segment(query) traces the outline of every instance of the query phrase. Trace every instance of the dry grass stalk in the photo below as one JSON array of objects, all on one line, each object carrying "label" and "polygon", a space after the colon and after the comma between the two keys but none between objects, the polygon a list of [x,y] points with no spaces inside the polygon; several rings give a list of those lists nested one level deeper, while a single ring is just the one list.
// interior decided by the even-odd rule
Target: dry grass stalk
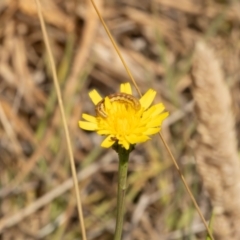
[{"label": "dry grass stalk", "polygon": [[76,197],[78,213],[80,221],[80,224],[81,232],[83,240],[87,240],[83,213],[80,192],[78,187],[78,183],[75,165],[74,162],[73,152],[70,139],[69,131],[68,129],[66,117],[63,105],[62,96],[57,75],[57,73],[56,68],[49,41],[48,35],[46,29],[45,24],[42,13],[41,5],[39,1],[40,0],[35,0],[37,8],[39,20],[40,20],[41,28],[43,34],[44,42],[45,43],[48,54],[49,59],[52,72],[54,84],[57,95],[61,116],[63,122],[63,126],[65,134],[68,151],[70,162],[71,167],[72,175]]},{"label": "dry grass stalk", "polygon": [[240,169],[240,165],[238,157],[236,136],[234,127],[235,123],[231,108],[231,98],[227,87],[224,82],[223,75],[218,60],[214,55],[213,51],[207,46],[201,42],[196,45],[196,50],[192,73],[193,85],[193,93],[196,104],[196,113],[198,120],[198,132],[200,136],[196,151],[197,168],[202,178],[211,200],[215,212],[214,225],[214,232],[218,239],[226,240],[227,239],[239,239],[240,233]]}]

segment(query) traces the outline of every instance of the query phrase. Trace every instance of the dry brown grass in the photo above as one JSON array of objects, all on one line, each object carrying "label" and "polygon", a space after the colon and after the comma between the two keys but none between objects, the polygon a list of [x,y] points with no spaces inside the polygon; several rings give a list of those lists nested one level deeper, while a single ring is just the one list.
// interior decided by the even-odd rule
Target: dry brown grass
[{"label": "dry brown grass", "polygon": [[232,109],[232,101],[230,93],[224,80],[222,71],[218,60],[214,54],[211,48],[202,42],[199,42],[196,46],[195,57],[193,65],[193,91],[196,113],[198,121],[198,132],[200,136],[195,152],[196,156],[197,166],[214,208],[214,228],[217,239],[239,239],[240,233],[239,227],[240,223],[240,165],[237,148],[237,142],[235,128],[235,121]]},{"label": "dry brown grass", "polygon": [[[74,197],[70,175],[70,171],[60,115],[57,109],[56,97],[52,81],[34,1],[5,1],[0,1],[0,122],[0,188],[0,222],[2,239],[76,239],[80,237]],[[239,60],[240,51],[238,43],[240,36],[239,27],[238,2],[202,1],[169,1],[157,0],[152,2],[132,0],[134,1],[101,1],[103,16],[118,43],[130,69],[142,92],[151,87],[158,91],[156,102],[163,101],[171,113],[163,129],[163,133],[171,147],[206,217],[209,218],[212,210],[209,204],[209,199],[202,187],[202,181],[197,175],[193,158],[194,150],[197,143],[195,139],[196,125],[193,115],[190,74],[191,56],[195,42],[205,37],[216,52],[216,58],[223,61],[223,71],[233,97],[238,136],[240,135],[239,122],[240,87]],[[42,2],[51,44],[57,66],[70,133],[76,165],[79,172],[79,180],[81,187],[88,239],[112,240],[115,219],[117,158],[113,151],[98,148],[101,138],[78,129],[77,123],[82,112],[95,113],[87,92],[94,87],[104,95],[115,92],[121,83],[129,80],[124,69],[89,3],[74,1],[51,0]],[[123,239],[180,239],[193,237],[204,240],[205,231],[158,137],[149,143],[138,145],[133,154],[130,164],[129,184],[127,194],[127,215]]]}]

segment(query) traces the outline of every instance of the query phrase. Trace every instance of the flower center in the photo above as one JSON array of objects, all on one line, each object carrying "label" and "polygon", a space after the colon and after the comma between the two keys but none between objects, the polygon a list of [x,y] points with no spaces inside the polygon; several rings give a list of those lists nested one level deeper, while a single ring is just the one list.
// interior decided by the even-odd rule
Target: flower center
[{"label": "flower center", "polygon": [[139,123],[141,115],[141,105],[138,99],[129,94],[123,93],[117,93],[108,96],[104,99],[99,102],[96,107],[96,113],[98,117],[99,123],[102,129],[106,129],[112,134],[116,136],[121,136],[130,134],[132,130],[136,128]]},{"label": "flower center", "polygon": [[136,109],[129,103],[122,102],[118,101],[112,103],[112,110],[111,108],[109,112],[108,110],[109,115],[107,119],[108,125],[112,131],[113,134],[122,135],[127,135],[132,131],[130,130],[134,129],[138,120],[136,117]]}]

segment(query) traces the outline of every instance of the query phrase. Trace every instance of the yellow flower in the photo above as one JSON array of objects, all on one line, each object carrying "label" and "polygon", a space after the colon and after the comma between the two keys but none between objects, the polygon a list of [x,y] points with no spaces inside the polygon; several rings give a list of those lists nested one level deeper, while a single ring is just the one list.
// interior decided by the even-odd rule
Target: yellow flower
[{"label": "yellow flower", "polygon": [[100,135],[107,135],[107,136],[100,146],[107,148],[111,147],[116,142],[128,150],[130,145],[146,141],[150,139],[150,135],[156,134],[160,131],[162,122],[170,114],[164,111],[165,107],[162,103],[157,104],[150,107],[155,97],[156,91],[149,89],[139,100],[133,96],[131,87],[129,83],[125,83],[120,85],[120,93],[113,94],[108,96],[103,99],[96,90],[92,90],[89,94],[90,98],[96,106],[96,117],[83,113],[82,118],[87,121],[79,121],[79,127],[86,130],[95,131]]}]

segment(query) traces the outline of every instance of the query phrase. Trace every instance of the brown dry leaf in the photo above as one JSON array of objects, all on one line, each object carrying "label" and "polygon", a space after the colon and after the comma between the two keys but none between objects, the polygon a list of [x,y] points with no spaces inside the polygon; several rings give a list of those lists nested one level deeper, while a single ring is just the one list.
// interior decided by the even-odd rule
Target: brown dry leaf
[{"label": "brown dry leaf", "polygon": [[192,71],[193,81],[193,94],[196,105],[196,113],[198,120],[198,132],[200,136],[196,151],[196,157],[197,167],[208,193],[215,212],[214,223],[214,232],[218,240],[224,240],[229,239],[234,240],[238,240],[240,235],[240,170],[240,163],[238,158],[235,128],[235,122],[231,108],[231,99],[229,91],[224,81],[219,62],[216,58],[211,48],[200,41],[196,46],[195,58]]}]

